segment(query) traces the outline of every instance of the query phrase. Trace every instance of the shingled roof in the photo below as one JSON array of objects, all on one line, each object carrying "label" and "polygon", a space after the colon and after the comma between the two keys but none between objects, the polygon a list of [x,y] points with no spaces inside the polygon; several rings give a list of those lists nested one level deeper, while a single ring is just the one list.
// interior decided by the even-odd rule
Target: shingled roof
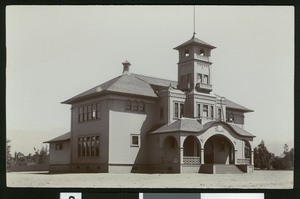
[{"label": "shingled roof", "polygon": [[154,92],[154,91],[149,84],[141,79],[134,76],[134,75],[122,74],[124,75],[119,76],[108,81],[102,84],[82,93],[78,95],[63,102],[61,103],[69,104],[90,97],[99,95],[105,93],[120,93],[136,95],[150,97],[155,97],[156,99],[157,95]]},{"label": "shingled roof", "polygon": [[153,131],[152,133],[161,133],[178,132],[198,132],[202,130],[203,129],[203,125],[198,121],[196,119],[190,118],[181,118],[170,124],[166,124]]},{"label": "shingled roof", "polygon": [[226,98],[226,108],[237,109],[237,110],[241,110],[245,112],[253,112],[253,110],[249,109],[234,102]]},{"label": "shingled roof", "polygon": [[[107,93],[121,93],[135,95],[150,97],[157,97],[154,90],[158,88],[167,87],[171,85],[175,88],[177,87],[177,81],[170,80],[141,75],[131,73],[133,74],[124,74],[120,76],[114,78],[104,83],[86,91],[67,100],[61,103],[67,104],[71,104],[77,101],[83,100],[92,97]],[[245,112],[253,112],[253,110],[249,109],[234,102],[226,98],[226,107],[229,108],[239,110]]]},{"label": "shingled roof", "polygon": [[54,142],[63,141],[70,140],[71,132],[67,132],[69,133],[66,133],[55,138],[48,141],[43,142],[45,143],[50,143]]},{"label": "shingled roof", "polygon": [[211,49],[217,48],[216,47],[209,44],[197,38],[193,35],[193,37],[191,39],[176,47],[173,49],[177,50],[183,47],[193,44],[205,46]]},{"label": "shingled roof", "polygon": [[241,136],[248,137],[255,137],[255,136],[241,128],[236,125],[228,123],[221,121],[214,121],[208,122],[203,125],[196,119],[190,118],[181,118],[172,123],[163,125],[164,126],[159,127],[155,130],[149,132],[149,134],[172,133],[170,132],[186,132],[203,133],[210,128],[218,124],[223,124],[227,126],[231,129],[237,134]]}]

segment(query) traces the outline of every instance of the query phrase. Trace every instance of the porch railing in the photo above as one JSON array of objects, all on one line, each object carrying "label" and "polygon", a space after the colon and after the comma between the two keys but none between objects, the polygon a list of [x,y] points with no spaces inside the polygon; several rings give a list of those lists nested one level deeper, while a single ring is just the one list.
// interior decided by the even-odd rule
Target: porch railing
[{"label": "porch railing", "polygon": [[188,156],[184,156],[183,159],[183,163],[186,164],[194,164],[192,165],[196,164],[200,164],[200,157]]},{"label": "porch railing", "polygon": [[237,159],[237,164],[242,165],[250,165],[250,158],[246,158],[242,159]]}]

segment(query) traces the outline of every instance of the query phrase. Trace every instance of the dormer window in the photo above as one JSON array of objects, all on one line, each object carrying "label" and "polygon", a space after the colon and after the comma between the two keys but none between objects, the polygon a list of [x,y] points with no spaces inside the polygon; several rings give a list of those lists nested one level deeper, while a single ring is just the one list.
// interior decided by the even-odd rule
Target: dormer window
[{"label": "dormer window", "polygon": [[184,53],[184,57],[186,57],[190,56],[190,54],[189,50],[186,50]]}]

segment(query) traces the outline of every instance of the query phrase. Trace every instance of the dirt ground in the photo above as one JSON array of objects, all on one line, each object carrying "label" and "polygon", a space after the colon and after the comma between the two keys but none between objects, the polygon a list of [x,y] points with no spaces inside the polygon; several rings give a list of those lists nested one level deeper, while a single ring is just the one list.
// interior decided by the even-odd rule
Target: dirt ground
[{"label": "dirt ground", "polygon": [[289,189],[293,188],[293,171],[256,171],[251,174],[217,174],[213,175],[209,174],[121,174],[101,173],[67,174],[49,174],[46,172],[7,172],[7,186],[10,187],[78,187],[87,188],[85,187],[94,188],[236,188],[267,189]]}]

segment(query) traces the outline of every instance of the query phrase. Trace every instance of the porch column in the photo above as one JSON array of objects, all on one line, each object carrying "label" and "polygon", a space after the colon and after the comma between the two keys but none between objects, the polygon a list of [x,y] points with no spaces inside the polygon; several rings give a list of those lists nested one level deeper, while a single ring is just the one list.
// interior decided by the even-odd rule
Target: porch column
[{"label": "porch column", "polygon": [[237,150],[235,150],[234,153],[234,163],[236,166],[237,162]]},{"label": "porch column", "polygon": [[200,158],[201,164],[204,164],[204,148],[201,148]]},{"label": "porch column", "polygon": [[254,151],[251,151],[251,165],[254,166]]},{"label": "porch column", "polygon": [[184,148],[182,146],[180,149],[180,162],[179,162],[181,166],[184,162],[183,161],[184,152],[183,154],[183,152]]}]

